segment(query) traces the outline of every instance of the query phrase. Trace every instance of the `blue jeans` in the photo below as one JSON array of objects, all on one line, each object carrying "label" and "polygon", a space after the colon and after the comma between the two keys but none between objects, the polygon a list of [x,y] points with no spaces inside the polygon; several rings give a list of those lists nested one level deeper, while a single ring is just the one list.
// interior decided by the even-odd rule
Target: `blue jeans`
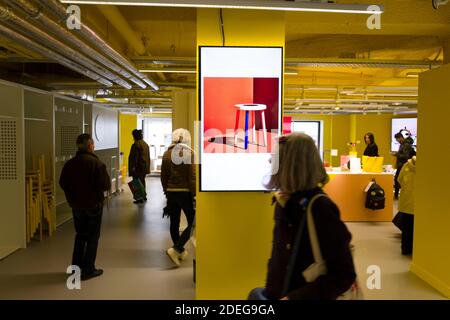
[{"label": "blue jeans", "polygon": [[76,234],[72,260],[72,265],[76,265],[79,266],[83,274],[91,274],[95,269],[95,262],[97,253],[98,243],[100,235],[102,216],[103,206],[95,209],[73,209],[73,217]]}]

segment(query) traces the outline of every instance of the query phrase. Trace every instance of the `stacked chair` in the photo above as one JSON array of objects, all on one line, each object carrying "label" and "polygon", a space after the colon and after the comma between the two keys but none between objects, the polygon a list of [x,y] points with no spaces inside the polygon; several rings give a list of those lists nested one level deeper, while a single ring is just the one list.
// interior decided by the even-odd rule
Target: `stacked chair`
[{"label": "stacked chair", "polygon": [[27,236],[27,242],[30,242],[33,237],[38,233],[39,240],[42,240],[44,229],[50,237],[56,229],[56,219],[54,213],[55,200],[53,183],[51,179],[46,177],[45,164],[45,155],[33,155],[33,170],[27,172],[26,177],[26,206]]}]

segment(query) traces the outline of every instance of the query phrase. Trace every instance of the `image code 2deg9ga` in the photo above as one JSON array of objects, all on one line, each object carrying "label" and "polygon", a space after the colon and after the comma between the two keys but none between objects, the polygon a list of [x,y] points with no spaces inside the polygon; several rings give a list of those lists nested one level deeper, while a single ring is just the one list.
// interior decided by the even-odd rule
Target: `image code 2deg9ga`
[{"label": "image code 2deg9ga", "polygon": [[220,305],[219,310],[219,314],[222,315],[275,315],[275,312],[272,305]]}]

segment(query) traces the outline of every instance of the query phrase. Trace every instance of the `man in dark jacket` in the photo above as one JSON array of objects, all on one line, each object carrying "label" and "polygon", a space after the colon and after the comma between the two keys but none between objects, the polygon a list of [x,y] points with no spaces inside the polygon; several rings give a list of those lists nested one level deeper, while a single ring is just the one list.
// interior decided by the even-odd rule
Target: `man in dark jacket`
[{"label": "man in dark jacket", "polygon": [[[146,186],[145,179],[146,175],[150,173],[150,153],[148,144],[143,140],[142,130],[135,129],[131,132],[135,141],[131,148],[129,157],[128,161],[129,169],[129,176],[135,179],[139,179],[144,187],[144,191]],[[144,200],[138,200],[133,203],[142,203]],[[147,198],[144,199],[147,200]]]},{"label": "man in dark jacket", "polygon": [[92,139],[89,134],[83,134],[78,137],[76,142],[78,149],[77,155],[65,164],[61,173],[59,184],[64,191],[68,202],[72,209],[76,234],[72,261],[72,265],[78,265],[82,272],[81,279],[84,280],[102,275],[104,270],[96,269],[95,264],[101,225],[103,206],[106,191],[110,190],[111,186],[111,180],[106,170],[105,164],[101,162],[94,153],[94,144]]},{"label": "man in dark jacket", "polygon": [[395,192],[395,197],[397,200],[399,193],[401,187],[398,181],[398,177],[404,164],[411,158],[416,155],[413,145],[413,139],[409,137],[405,138],[401,132],[400,132],[395,135],[397,142],[401,144],[398,151],[396,154],[396,165],[395,186],[394,184]]}]

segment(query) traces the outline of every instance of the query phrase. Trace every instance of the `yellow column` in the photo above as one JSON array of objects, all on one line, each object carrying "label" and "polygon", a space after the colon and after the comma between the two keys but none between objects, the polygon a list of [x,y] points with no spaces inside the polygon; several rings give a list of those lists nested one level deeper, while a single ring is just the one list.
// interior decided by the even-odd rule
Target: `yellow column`
[{"label": "yellow column", "polygon": [[[264,285],[272,239],[273,217],[273,211],[270,194],[247,192],[203,192],[197,194],[197,220],[196,239],[197,243],[196,256],[197,267],[196,292],[197,299],[245,299],[252,288]],[[223,16],[226,46],[284,46],[285,40],[285,28],[284,13],[278,12],[242,10],[223,10]],[[197,9],[197,45],[222,46],[222,39],[220,29],[219,10],[215,9]]]},{"label": "yellow column", "polygon": [[193,88],[189,90],[179,90],[173,92],[172,115],[172,126],[173,130],[180,128],[184,128],[189,130],[192,136],[194,133],[194,123],[196,115],[196,92]]},{"label": "yellow column", "polygon": [[124,153],[123,158],[124,160],[123,165],[125,165],[128,170],[128,158],[132,143],[134,143],[132,135],[132,130],[137,129],[137,115],[129,114],[123,114],[121,113],[119,118],[120,124],[120,152]]},{"label": "yellow column", "polygon": [[448,200],[450,193],[449,183],[450,179],[450,171],[446,165],[450,156],[450,149],[442,145],[448,135],[448,120],[450,116],[450,110],[447,106],[450,102],[450,92],[448,88],[448,82],[450,78],[450,64],[437,69],[421,74],[419,84],[418,131],[420,135],[418,148],[415,184],[415,209],[413,262],[410,269],[417,275],[441,292],[450,299],[450,256],[449,252],[450,236],[450,212]]}]

